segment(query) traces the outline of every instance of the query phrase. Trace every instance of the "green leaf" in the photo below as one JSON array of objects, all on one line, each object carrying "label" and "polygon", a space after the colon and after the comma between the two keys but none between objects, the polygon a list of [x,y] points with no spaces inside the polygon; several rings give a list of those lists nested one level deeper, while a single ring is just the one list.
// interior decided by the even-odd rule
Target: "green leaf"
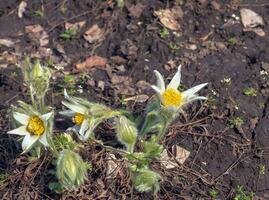
[{"label": "green leaf", "polygon": [[155,98],[155,99],[148,103],[147,107],[146,108],[146,113],[150,113],[152,111],[156,111],[160,109],[161,108],[161,104],[159,99]]},{"label": "green leaf", "polygon": [[158,139],[154,134],[149,141],[146,141],[142,144],[144,145],[143,147],[143,151],[146,155],[148,157],[152,159],[161,157],[161,154],[163,150],[163,146],[159,144],[158,143]]},{"label": "green leaf", "polygon": [[156,130],[156,125],[159,125],[160,123],[160,118],[159,113],[160,112],[152,110],[154,111],[152,111],[148,113],[147,114],[147,115],[142,128],[140,132],[140,134],[142,138],[146,136],[149,132],[154,132],[152,131]]},{"label": "green leaf", "polygon": [[57,134],[53,139],[55,147],[58,150],[56,151],[61,151],[65,149],[73,150],[77,150],[82,147],[82,145],[77,143],[77,142],[72,139],[71,135],[64,133],[59,133],[61,134]]}]

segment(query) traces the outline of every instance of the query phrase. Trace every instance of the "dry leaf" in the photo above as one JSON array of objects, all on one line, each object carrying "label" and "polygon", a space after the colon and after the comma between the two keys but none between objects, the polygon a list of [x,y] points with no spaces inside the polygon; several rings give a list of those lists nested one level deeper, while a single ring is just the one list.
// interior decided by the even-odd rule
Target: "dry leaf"
[{"label": "dry leaf", "polygon": [[132,6],[128,7],[128,11],[129,11],[131,16],[139,18],[141,14],[142,14],[145,7],[143,4],[139,3],[135,4],[137,5],[130,5]]},{"label": "dry leaf", "polygon": [[263,30],[260,26],[264,26],[264,21],[262,17],[253,11],[249,9],[245,9],[245,8],[240,10],[241,19],[244,27],[245,27],[244,31],[252,31],[256,33],[257,35],[261,36],[265,36],[265,32]]},{"label": "dry leaf", "polygon": [[149,96],[145,95],[137,95],[132,97],[126,98],[123,100],[127,102],[130,101],[134,101],[140,103],[146,102],[149,98]]},{"label": "dry leaf", "polygon": [[102,29],[101,30],[97,24],[94,24],[93,26],[84,33],[84,39],[90,43],[99,42],[103,40],[104,40],[104,31]]},{"label": "dry leaf", "polygon": [[260,16],[256,13],[253,11],[249,9],[241,9],[240,12],[241,17],[242,21],[243,24],[245,28],[254,28],[261,25],[262,27],[264,24],[264,22],[261,16]]},{"label": "dry leaf", "polygon": [[134,43],[134,42],[129,39],[122,41],[120,45],[120,49],[123,54],[134,57],[134,58],[138,56],[137,55],[138,48]]},{"label": "dry leaf", "polygon": [[[177,165],[178,167],[177,161],[178,163],[182,164],[180,165],[184,164],[184,163],[189,156],[190,154],[190,152],[183,148],[177,145],[175,145],[172,147],[172,151],[174,158],[170,157],[167,150],[166,149],[162,152],[160,161],[167,169],[171,169],[176,167]],[[175,162],[176,160],[177,162]]]},{"label": "dry leaf", "polygon": [[174,155],[176,160],[181,164],[183,164],[186,160],[189,157],[190,153],[189,151],[177,145],[175,145],[171,148],[173,149],[173,153]]},{"label": "dry leaf", "polygon": [[117,93],[124,95],[135,95],[136,91],[134,88],[130,87],[130,85],[125,83],[126,84],[120,84],[115,86],[116,90],[116,94]]},{"label": "dry leaf", "polygon": [[169,71],[174,69],[178,66],[176,61],[174,60],[170,60],[164,65],[164,69],[165,69]]},{"label": "dry leaf", "polygon": [[197,45],[195,44],[187,43],[185,46],[186,49],[193,50],[193,51],[197,49]]},{"label": "dry leaf", "polygon": [[162,9],[154,12],[154,13],[159,19],[163,25],[167,28],[175,31],[180,29],[180,25],[177,20],[183,17],[183,12],[181,8],[179,7],[176,8],[168,9]]},{"label": "dry leaf", "polygon": [[125,82],[128,82],[129,80],[130,79],[126,76],[121,76],[113,75],[111,79],[111,83],[113,84],[117,84]]},{"label": "dry leaf", "polygon": [[84,21],[80,21],[75,23],[70,23],[66,22],[65,25],[65,29],[72,29],[76,31],[82,28],[86,23],[85,19]]},{"label": "dry leaf", "polygon": [[107,156],[109,157],[107,163],[107,165],[106,178],[111,179],[111,178],[115,178],[117,175],[116,171],[117,167],[117,163],[114,161],[117,160],[114,154],[110,153],[108,153]]},{"label": "dry leaf", "polygon": [[177,163],[172,160],[172,159],[168,154],[167,150],[166,149],[162,152],[160,161],[163,166],[168,169],[172,169],[176,167],[177,165]]},{"label": "dry leaf", "polygon": [[125,72],[126,70],[124,66],[125,65],[118,65],[120,66],[115,66],[115,68],[116,70],[121,72]]},{"label": "dry leaf", "polygon": [[25,31],[29,36],[32,40],[38,43],[39,43],[40,46],[44,46],[48,45],[49,41],[49,37],[47,33],[43,28],[41,25],[37,24],[38,25],[30,25],[25,27]]},{"label": "dry leaf", "polygon": [[111,77],[111,82],[113,85],[117,92],[118,93],[126,95],[135,95],[136,90],[132,87],[131,86],[132,82],[132,78],[131,78],[127,76],[118,76],[113,74]]},{"label": "dry leaf", "polygon": [[51,49],[46,47],[38,47],[40,48],[33,50],[35,51],[31,51],[31,57],[42,58],[47,57],[51,57],[53,54]]},{"label": "dry leaf", "polygon": [[6,52],[1,53],[0,58],[0,63],[1,61],[0,68],[5,68],[9,65],[12,64],[16,64],[18,63],[18,59],[17,56],[9,52],[5,51]]},{"label": "dry leaf", "polygon": [[107,63],[107,59],[99,56],[92,56],[88,58],[84,61],[84,62],[76,64],[76,69],[80,71],[82,71],[90,68],[95,67],[105,66]]},{"label": "dry leaf", "polygon": [[141,80],[136,83],[136,87],[140,90],[142,90],[142,91],[147,89],[150,88],[151,88],[151,87],[150,83],[149,83],[144,80]]},{"label": "dry leaf", "polygon": [[260,63],[262,64],[262,68],[268,73],[269,73],[269,63],[264,62]]},{"label": "dry leaf", "polygon": [[25,11],[26,11],[27,3],[24,1],[23,1],[19,4],[18,11],[18,17],[21,18],[22,18]]},{"label": "dry leaf", "polygon": [[97,87],[101,89],[101,91],[104,91],[105,86],[105,82],[103,81],[98,81],[97,86]]},{"label": "dry leaf", "polygon": [[126,64],[127,62],[128,61],[120,56],[113,56],[109,58],[116,64]]},{"label": "dry leaf", "polygon": [[259,28],[253,28],[247,29],[247,28],[243,30],[246,31],[252,31],[256,33],[257,35],[262,37],[265,36],[266,33],[265,32],[263,29],[258,27]]},{"label": "dry leaf", "polygon": [[0,47],[2,45],[8,47],[13,47],[15,44],[16,43],[9,39],[0,39]]}]

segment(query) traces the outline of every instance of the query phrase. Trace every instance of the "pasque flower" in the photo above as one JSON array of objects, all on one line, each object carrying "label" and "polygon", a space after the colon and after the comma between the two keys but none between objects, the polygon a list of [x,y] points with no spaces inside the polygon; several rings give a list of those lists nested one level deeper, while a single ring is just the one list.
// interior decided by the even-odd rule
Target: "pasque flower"
[{"label": "pasque flower", "polygon": [[24,138],[22,142],[22,147],[24,151],[24,153],[30,150],[37,141],[41,142],[43,145],[48,146],[47,135],[48,129],[47,131],[48,122],[52,115],[53,115],[53,111],[42,115],[37,113],[34,115],[30,115],[25,113],[15,112],[13,114],[14,119],[19,122],[22,126],[8,132],[8,134],[14,134],[24,136]]},{"label": "pasque flower", "polygon": [[78,98],[70,97],[67,93],[65,89],[64,92],[65,98],[69,101],[62,101],[62,104],[66,106],[70,110],[66,110],[59,113],[61,114],[72,118],[73,123],[79,127],[79,135],[83,138],[88,130],[89,128],[89,120],[88,113],[89,109],[87,105],[83,104],[80,102],[78,102],[83,100],[79,99],[76,99]]},{"label": "pasque flower", "polygon": [[96,103],[92,103],[84,99],[76,97],[72,97],[67,94],[66,90],[64,90],[64,94],[67,101],[64,101],[61,103],[70,109],[65,111],[60,112],[60,114],[70,117],[72,117],[72,119],[76,127],[78,127],[79,131],[79,137],[83,140],[87,140],[91,135],[96,127],[104,120],[121,114],[121,112],[119,111],[114,111],[107,107],[101,104]]},{"label": "pasque flower", "polygon": [[206,83],[200,84],[182,92],[179,91],[178,88],[180,84],[181,76],[181,66],[180,64],[176,73],[166,88],[163,76],[156,70],[154,72],[156,76],[157,80],[157,85],[152,85],[152,87],[158,95],[162,104],[164,107],[176,109],[176,110],[181,109],[181,107],[193,101],[198,100],[204,100],[208,99],[206,97],[197,95],[196,93],[207,85],[209,83]]}]

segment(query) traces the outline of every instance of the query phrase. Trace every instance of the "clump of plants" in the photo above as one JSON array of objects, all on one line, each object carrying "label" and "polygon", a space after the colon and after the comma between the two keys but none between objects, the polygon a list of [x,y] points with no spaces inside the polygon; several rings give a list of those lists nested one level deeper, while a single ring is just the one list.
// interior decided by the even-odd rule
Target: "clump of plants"
[{"label": "clump of plants", "polygon": [[[141,192],[145,192],[152,191],[156,193],[159,189],[159,183],[162,179],[161,175],[151,168],[151,162],[160,158],[164,148],[159,142],[165,134],[168,127],[177,117],[183,110],[184,107],[193,101],[198,100],[205,100],[206,97],[197,95],[198,91],[205,87],[207,83],[201,84],[184,91],[179,90],[181,75],[181,66],[179,66],[176,73],[168,85],[166,87],[163,76],[158,71],[154,71],[157,78],[157,85],[152,86],[153,90],[157,93],[156,98],[149,102],[146,108],[145,119],[141,120],[136,120],[128,110],[115,110],[105,105],[89,101],[79,97],[71,96],[64,90],[65,99],[62,103],[67,109],[60,112],[60,114],[71,118],[74,124],[72,128],[78,136],[79,141],[75,141],[69,133],[54,133],[53,129],[54,125],[55,108],[47,104],[45,100],[46,95],[49,88],[49,82],[51,74],[48,68],[41,65],[38,60],[33,63],[27,58],[22,67],[25,83],[29,89],[31,104],[19,100],[16,106],[12,106],[12,116],[18,127],[7,133],[23,136],[22,145],[23,153],[28,153],[39,156],[45,151],[49,151],[55,158],[55,173],[59,182],[51,184],[51,188],[58,188],[58,191],[66,190],[71,191],[75,190],[81,186],[87,179],[87,171],[91,169],[91,163],[85,162],[79,154],[82,144],[95,142],[101,144],[108,150],[112,148],[102,144],[102,141],[95,139],[95,128],[105,120],[109,120],[113,122],[118,141],[124,145],[125,149],[118,149],[118,153],[125,157],[128,162],[128,167],[130,171],[132,183],[137,190]],[[138,121],[142,123],[134,123]]]},{"label": "clump of plants", "polygon": [[242,187],[244,186],[238,186],[236,192],[236,196],[235,194],[234,200],[252,200],[254,198],[255,194],[254,192],[249,192],[251,193],[246,192],[244,188]]},{"label": "clump of plants", "polygon": [[257,95],[257,91],[253,88],[251,87],[248,87],[243,89],[243,94],[247,96],[254,97],[258,96]]}]

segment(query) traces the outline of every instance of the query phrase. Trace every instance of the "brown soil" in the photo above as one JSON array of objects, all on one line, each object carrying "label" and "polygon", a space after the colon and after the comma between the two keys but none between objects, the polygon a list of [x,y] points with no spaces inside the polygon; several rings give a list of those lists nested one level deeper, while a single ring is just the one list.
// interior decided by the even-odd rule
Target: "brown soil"
[{"label": "brown soil", "polygon": [[[154,93],[142,80],[154,85],[155,78],[152,72],[156,69],[171,79],[178,64],[182,64],[182,84],[187,88],[203,82],[209,82],[209,87],[201,92],[210,99],[204,103],[194,103],[169,130],[163,142],[168,149],[175,143],[191,151],[191,156],[183,166],[173,170],[165,170],[157,164],[153,165],[154,169],[159,171],[164,178],[157,199],[211,199],[209,192],[213,188],[219,192],[218,199],[234,199],[237,186],[244,186],[245,190],[255,192],[257,199],[269,199],[269,137],[268,76],[260,74],[262,69],[269,72],[269,27],[267,22],[263,28],[266,33],[266,37],[261,37],[252,32],[244,32],[242,23],[233,19],[232,15],[240,16],[240,8],[249,8],[262,16],[266,23],[269,19],[269,5],[267,0],[256,1],[252,0],[237,1],[233,0],[197,0],[189,1],[181,7],[184,13],[183,19],[179,22],[181,26],[180,37],[175,36],[171,31],[166,39],[161,38],[159,32],[163,27],[153,12],[161,8],[168,8],[174,5],[174,1],[154,0],[127,1],[126,8],[120,9],[109,1],[95,1],[91,0],[71,1],[44,0],[42,4],[37,0],[28,1],[27,10],[22,20],[17,17],[18,0],[1,0],[0,5],[0,38],[10,38],[19,40],[15,47],[0,46],[1,57],[7,54],[15,56],[18,62],[26,55],[31,55],[40,51],[39,47],[25,31],[25,25],[40,24],[49,35],[49,47],[53,53],[48,56],[38,53],[45,63],[52,54],[58,62],[67,63],[64,72],[76,75],[74,87],[82,86],[84,92],[81,96],[86,96],[92,101],[104,103],[115,108],[125,106],[136,115],[142,115],[145,103],[129,102],[123,106],[120,99],[137,94],[146,94],[150,96]],[[93,171],[89,172],[87,184],[78,191],[73,193],[55,194],[49,190],[48,183],[54,179],[53,175],[42,173],[47,169],[51,168],[50,155],[45,155],[39,160],[30,162],[21,154],[20,144],[14,136],[9,136],[5,133],[13,126],[9,121],[9,107],[21,98],[27,101],[27,89],[23,86],[20,72],[14,64],[10,64],[5,68],[0,68],[0,166],[1,174],[8,174],[7,181],[0,185],[0,199],[153,199],[152,194],[139,194],[131,185],[125,162],[121,161],[119,176],[112,180],[107,180],[105,176],[105,164],[107,156],[105,150],[98,146],[88,145],[82,155],[93,163]],[[73,89],[64,80],[64,73],[56,70],[47,100],[60,110],[63,86]],[[109,63],[106,67],[98,67],[80,74],[75,69],[75,64],[83,61],[91,55],[97,55],[108,59]],[[72,23],[86,19],[86,25],[69,41],[63,41],[59,36],[64,30],[64,21]],[[83,37],[84,32],[96,23],[107,32],[103,41],[92,44],[87,43]],[[128,7],[139,2],[145,5],[142,14],[138,17],[132,16]],[[112,84],[111,79],[120,75],[128,78],[126,86]],[[245,122],[240,126],[229,128],[230,120],[238,116]],[[98,132],[108,141],[112,136],[106,134],[111,127],[103,125]],[[64,131],[68,127],[58,115],[56,130]],[[243,91],[246,87],[253,87],[257,92],[256,96],[246,96]],[[112,56],[120,56],[126,71],[121,71]],[[35,16],[34,11],[43,8],[45,13],[43,17]],[[169,48],[170,42],[178,45],[180,50],[174,51]],[[61,13],[60,8],[65,4],[67,8],[66,13]],[[59,52],[58,45],[61,45],[66,53]],[[260,167],[265,165],[265,172],[261,173]],[[231,79],[230,83],[225,83],[224,79]],[[226,23],[230,19],[236,23]],[[99,85],[102,80],[103,88]]]}]

